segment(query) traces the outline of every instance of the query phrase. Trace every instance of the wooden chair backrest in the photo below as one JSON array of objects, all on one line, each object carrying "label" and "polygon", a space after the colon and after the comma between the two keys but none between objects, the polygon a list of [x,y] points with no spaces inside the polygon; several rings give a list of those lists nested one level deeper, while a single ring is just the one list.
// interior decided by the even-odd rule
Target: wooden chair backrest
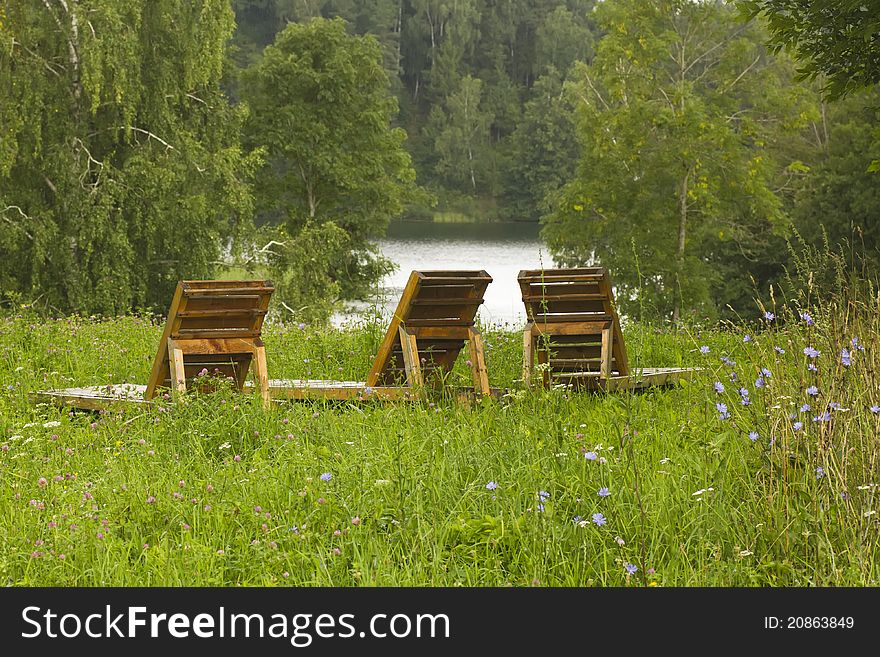
[{"label": "wooden chair backrest", "polygon": [[482,271],[412,271],[367,378],[367,386],[400,384],[405,378],[405,366],[399,328],[403,327],[405,331],[416,338],[419,358],[424,360],[422,368],[426,379],[432,375],[448,373],[452,368],[472,329],[486,290],[492,279],[488,272]]},{"label": "wooden chair backrest", "polygon": [[612,370],[615,375],[629,375],[629,366],[624,340],[615,306],[609,272],[603,267],[585,267],[581,268],[530,270],[519,271],[518,279],[528,320],[533,325],[535,333],[543,337],[537,344],[540,363],[549,361],[552,372],[585,372],[600,371],[601,331],[610,325],[612,329]]},{"label": "wooden chair backrest", "polygon": [[184,367],[187,381],[191,381],[205,368],[210,373],[232,378],[238,390],[243,387],[256,346],[261,346],[261,330],[274,286],[269,280],[230,281],[179,281],[174,295],[149,379],[145,396],[148,400],[153,398],[161,387],[173,388],[168,347],[171,341],[184,347]]}]

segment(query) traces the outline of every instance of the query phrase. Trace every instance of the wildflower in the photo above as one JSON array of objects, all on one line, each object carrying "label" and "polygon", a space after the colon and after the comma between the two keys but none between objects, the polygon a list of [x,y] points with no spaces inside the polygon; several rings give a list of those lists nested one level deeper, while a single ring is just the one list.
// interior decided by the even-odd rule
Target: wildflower
[{"label": "wildflower", "polygon": [[762,368],[760,372],[762,377],[767,378],[771,378],[772,376],[772,372],[771,372],[766,368]]},{"label": "wildflower", "polygon": [[752,442],[756,442],[759,438],[759,433],[755,431],[751,431],[748,435],[749,438]]},{"label": "wildflower", "polygon": [[342,553],[340,548],[336,547],[337,548],[334,548],[332,552],[333,552],[334,556],[340,556]]},{"label": "wildflower", "polygon": [[718,393],[723,393],[725,390],[724,385],[721,383],[716,381],[714,384],[714,388],[717,394]]},{"label": "wildflower", "polygon": [[105,537],[105,536],[102,532],[98,532],[95,537],[99,540],[103,540]]},{"label": "wildflower", "polygon": [[818,371],[816,365],[812,363],[809,363],[808,366],[808,370],[815,372]]},{"label": "wildflower", "polygon": [[800,412],[807,412],[811,410],[811,409],[810,405],[805,403],[800,408]]},{"label": "wildflower", "polygon": [[84,491],[83,498],[85,500],[91,500],[93,499],[93,495],[90,492],[86,491],[85,493]]},{"label": "wildflower", "polygon": [[638,571],[638,567],[635,565],[630,563],[626,563],[625,568],[628,574],[631,575],[635,574]]},{"label": "wildflower", "polygon": [[182,523],[182,528],[186,531],[187,531],[191,529],[191,526],[187,523]]},{"label": "wildflower", "polygon": [[769,311],[765,311],[764,315],[764,319],[768,321],[768,322],[772,322],[775,318],[775,314]]},{"label": "wildflower", "polygon": [[699,350],[701,354],[706,354],[710,353],[710,349],[708,346],[704,345],[705,346],[701,346]]},{"label": "wildflower", "polygon": [[38,486],[43,487],[47,486],[48,482],[45,477],[40,477],[38,481]]},{"label": "wildflower", "polygon": [[491,481],[486,484],[485,488],[490,491],[498,489],[497,488],[497,484],[495,481]]},{"label": "wildflower", "polygon": [[880,413],[880,406],[879,406],[875,404],[870,407],[870,411],[874,414],[876,414]]},{"label": "wildflower", "polygon": [[544,512],[545,509],[544,504],[540,503],[537,506],[537,511],[540,512]]},{"label": "wildflower", "polygon": [[234,454],[233,461],[236,462],[240,462],[241,460],[241,456],[237,454],[235,456]]},{"label": "wildflower", "polygon": [[332,473],[328,472],[327,472],[320,474],[320,479],[323,481],[330,481],[332,478]]},{"label": "wildflower", "polygon": [[738,380],[738,376],[734,370],[729,373],[729,377],[732,382],[736,382]]},{"label": "wildflower", "polygon": [[306,326],[306,324],[302,322],[301,321],[298,325],[298,327],[300,330],[304,330]]},{"label": "wildflower", "polygon": [[749,394],[750,394],[747,388],[743,387],[739,389],[739,393],[741,397],[741,405],[746,406],[750,405],[750,401]]},{"label": "wildflower", "polygon": [[592,461],[596,460],[598,456],[596,452],[592,451],[586,451],[584,455],[585,459]]},{"label": "wildflower", "polygon": [[546,499],[550,497],[549,493],[545,491],[539,491],[538,495],[538,499],[542,502],[546,501]]},{"label": "wildflower", "polygon": [[863,345],[860,342],[858,337],[853,337],[851,341],[851,344],[853,348],[858,350],[860,351],[864,351],[865,349]]},{"label": "wildflower", "polygon": [[805,311],[800,314],[801,319],[805,322],[807,326],[813,326],[814,322],[813,318],[811,316],[808,312]]},{"label": "wildflower", "polygon": [[810,358],[813,359],[819,356],[820,352],[811,346],[809,346],[804,348],[803,353]]},{"label": "wildflower", "polygon": [[179,485],[180,488],[184,488],[186,484],[185,485],[185,480],[180,480],[178,485]]},{"label": "wildflower", "polygon": [[743,342],[746,343],[750,343],[752,340],[750,336],[748,334],[743,337]]},{"label": "wildflower", "polygon": [[764,379],[762,377],[758,377],[755,382],[755,384],[754,384],[756,388],[764,388],[766,384]]},{"label": "wildflower", "polygon": [[317,500],[317,504],[320,505],[326,504],[326,502],[325,498],[321,497],[320,496]]},{"label": "wildflower", "polygon": [[592,520],[595,525],[600,526],[606,525],[607,521],[605,517],[602,513],[592,513]]},{"label": "wildflower", "polygon": [[830,412],[826,411],[813,418],[813,422],[829,422],[831,419]]},{"label": "wildflower", "polygon": [[735,361],[725,356],[722,356],[720,360],[726,365],[732,367],[736,365]]},{"label": "wildflower", "polygon": [[361,524],[361,518],[358,516],[356,516],[351,519],[351,524],[355,526],[357,526]]},{"label": "wildflower", "polygon": [[803,423],[799,421],[795,422],[794,421],[793,428],[795,431],[799,431],[803,429]]},{"label": "wildflower", "polygon": [[727,408],[726,404],[718,402],[720,403],[716,403],[716,408],[719,413],[719,419],[724,420],[729,419],[730,415]]},{"label": "wildflower", "polygon": [[823,467],[819,465],[816,469],[816,478],[817,480],[822,478],[825,476],[825,472]]},{"label": "wildflower", "polygon": [[618,545],[622,547],[626,545],[624,539],[619,536],[616,536],[614,540]]},{"label": "wildflower", "polygon": [[810,386],[805,391],[807,395],[814,396],[818,396],[819,392],[818,388],[815,386]]},{"label": "wildflower", "polygon": [[843,366],[848,367],[851,365],[851,354],[845,347],[841,351],[841,362]]},{"label": "wildflower", "polygon": [[223,549],[218,549],[216,552],[217,555],[222,556],[226,553],[225,552]]},{"label": "wildflower", "polygon": [[572,519],[575,524],[581,524],[583,521],[582,517],[578,515],[577,515]]},{"label": "wildflower", "polygon": [[146,503],[149,504],[154,504],[156,501],[156,497],[152,495],[149,495],[146,499]]},{"label": "wildflower", "polygon": [[610,496],[610,492],[608,488],[607,487],[603,487],[598,490],[598,496],[602,497],[606,497]]},{"label": "wildflower", "polygon": [[785,354],[785,350],[782,348],[778,346],[774,346],[774,351],[777,353],[782,354],[780,355]]}]

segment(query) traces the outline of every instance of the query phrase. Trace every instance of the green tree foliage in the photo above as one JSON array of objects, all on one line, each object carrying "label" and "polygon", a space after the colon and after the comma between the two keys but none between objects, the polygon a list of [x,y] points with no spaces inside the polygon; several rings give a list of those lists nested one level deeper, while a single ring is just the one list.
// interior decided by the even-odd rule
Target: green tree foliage
[{"label": "green tree foliage", "polygon": [[868,170],[870,163],[880,159],[880,146],[876,138],[876,127],[880,122],[880,91],[874,89],[869,92],[855,93],[843,100],[826,108],[827,115],[814,134],[820,154],[809,175],[803,179],[796,196],[793,214],[796,228],[805,241],[823,251],[826,240],[831,246],[844,245],[843,253],[848,258],[850,266],[863,264],[874,271],[880,271],[880,192],[876,174]]},{"label": "green tree foliage", "polygon": [[227,0],[50,0],[34,1],[0,0],[0,290],[39,298],[49,306],[64,311],[119,313],[142,307],[165,308],[178,278],[210,277],[228,238],[251,218],[251,197],[248,178],[256,163],[239,149],[240,112],[231,109],[219,88],[226,44],[235,26]]},{"label": "green tree foliage", "polygon": [[547,67],[551,67],[565,75],[575,61],[590,61],[593,49],[593,33],[583,21],[578,21],[576,16],[565,6],[561,5],[545,16],[543,21],[536,31],[536,64],[535,69],[538,75],[543,74]]},{"label": "green tree foliage", "polygon": [[[756,23],[741,24],[727,3],[664,0],[647,4],[637,0],[606,0],[596,9],[596,18],[607,33],[600,42],[592,65],[581,65],[572,91],[578,102],[578,133],[584,152],[575,178],[557,197],[555,211],[546,218],[545,236],[555,256],[566,265],[598,261],[613,268],[623,304],[635,315],[646,303],[677,322],[684,311],[712,315],[717,307],[713,289],[732,272],[716,265],[717,254],[728,242],[745,251],[761,246],[755,239],[786,223],[781,200],[774,192],[774,183],[789,163],[775,161],[772,146],[783,130],[804,127],[813,109],[810,97],[791,84],[792,67],[770,55],[762,45],[763,35]],[[639,304],[628,303],[639,289]]]},{"label": "green tree foliage", "polygon": [[446,99],[445,110],[439,106],[434,106],[429,119],[428,134],[432,135],[438,160],[435,170],[442,179],[459,190],[478,191],[478,182],[482,181],[485,164],[483,146],[488,142],[489,127],[493,117],[481,107],[482,93],[482,80],[467,76],[461,79],[457,90]]},{"label": "green tree foliage", "polygon": [[785,47],[793,50],[802,63],[801,71],[806,77],[815,78],[821,76],[826,83],[825,91],[829,98],[838,98],[854,90],[880,83],[880,5],[876,1],[860,0],[741,0],[737,3],[750,16],[760,15],[766,18],[772,38],[779,48]]},{"label": "green tree foliage", "polygon": [[533,220],[549,212],[551,208],[546,204],[561,188],[573,178],[580,153],[578,142],[573,137],[575,130],[572,96],[564,92],[563,81],[556,69],[551,66],[544,75],[538,79],[532,89],[531,96],[525,105],[522,119],[518,124],[511,139],[512,151],[505,180],[507,205],[514,219]]},{"label": "green tree foliage", "polygon": [[383,234],[390,218],[401,213],[408,201],[419,196],[410,157],[403,148],[406,132],[390,125],[398,105],[390,93],[388,78],[383,68],[380,48],[375,38],[348,35],[343,20],[314,19],[304,24],[291,23],[279,34],[273,46],[267,47],[258,65],[245,73],[242,92],[252,111],[244,133],[249,146],[266,148],[266,166],[259,172],[257,186],[261,218],[285,225],[286,235],[296,237],[305,226],[315,227],[332,222],[348,234],[347,248],[330,262],[332,279],[338,282],[344,295],[357,294],[379,271],[371,240]]}]

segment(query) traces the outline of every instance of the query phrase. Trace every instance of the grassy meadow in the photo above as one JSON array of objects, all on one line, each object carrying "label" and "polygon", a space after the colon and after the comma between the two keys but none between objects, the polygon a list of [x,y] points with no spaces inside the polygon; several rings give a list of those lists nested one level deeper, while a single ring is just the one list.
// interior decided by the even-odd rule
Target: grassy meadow
[{"label": "grassy meadow", "polygon": [[[0,318],[0,582],[4,585],[120,585],[661,586],[875,585],[879,584],[877,492],[880,421],[878,300],[866,294],[758,310],[748,324],[677,331],[633,324],[625,328],[630,358],[635,366],[699,366],[705,368],[693,382],[666,389],[609,395],[521,389],[521,335],[484,328],[491,385],[510,389],[507,397],[468,404],[440,396],[420,403],[289,403],[264,411],[254,396],[222,391],[121,413],[89,414],[31,404],[28,393],[48,387],[146,381],[161,330],[161,319],[144,317],[44,319],[25,311]],[[366,320],[342,331],[270,324],[264,333],[271,377],[363,379],[383,332],[382,324]],[[469,375],[461,362],[451,378],[468,385]]]}]

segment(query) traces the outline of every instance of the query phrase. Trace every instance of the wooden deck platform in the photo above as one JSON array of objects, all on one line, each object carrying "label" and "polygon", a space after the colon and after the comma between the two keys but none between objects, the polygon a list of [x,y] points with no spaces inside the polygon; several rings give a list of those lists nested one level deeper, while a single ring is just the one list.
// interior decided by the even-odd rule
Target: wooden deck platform
[{"label": "wooden deck platform", "polygon": [[[277,403],[296,400],[307,400],[414,401],[425,400],[424,396],[409,388],[400,386],[367,386],[365,382],[316,380],[275,379],[269,381],[269,389],[272,400]],[[148,386],[131,384],[117,384],[41,391],[30,394],[33,403],[50,403],[56,405],[94,411],[119,409],[126,406],[148,407],[163,403],[161,397],[148,400],[144,397]],[[472,388],[450,388],[450,392],[461,401],[478,397]],[[489,394],[494,398],[499,399],[506,391],[492,387]],[[243,388],[248,392],[255,392],[253,382],[248,381]]]}]

